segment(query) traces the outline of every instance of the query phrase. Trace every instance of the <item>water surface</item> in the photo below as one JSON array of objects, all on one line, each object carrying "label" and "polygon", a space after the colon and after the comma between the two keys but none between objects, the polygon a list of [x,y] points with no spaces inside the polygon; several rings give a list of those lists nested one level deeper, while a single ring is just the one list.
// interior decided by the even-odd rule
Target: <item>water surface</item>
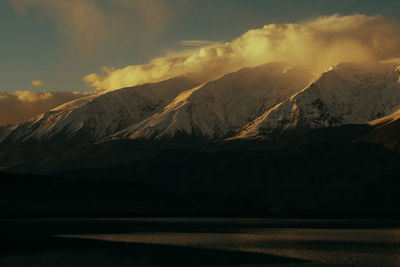
[{"label": "water surface", "polygon": [[110,266],[164,266],[168,265],[201,266],[264,266],[273,264],[279,266],[293,265],[316,266],[320,265],[393,266],[400,266],[400,222],[393,220],[325,220],[241,219],[218,219],[198,218],[194,219],[176,218],[150,218],[146,219],[72,219],[32,220],[0,220],[3,244],[8,244],[8,248],[0,252],[0,266]]}]

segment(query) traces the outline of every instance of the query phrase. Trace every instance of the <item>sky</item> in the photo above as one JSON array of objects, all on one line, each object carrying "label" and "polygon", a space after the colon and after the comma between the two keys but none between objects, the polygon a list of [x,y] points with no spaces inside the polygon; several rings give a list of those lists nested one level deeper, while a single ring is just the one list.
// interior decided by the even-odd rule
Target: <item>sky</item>
[{"label": "sky", "polygon": [[189,73],[195,73],[205,80],[209,80],[241,68],[276,61],[288,61],[312,65],[317,72],[340,61],[354,61],[400,57],[400,0],[311,0],[307,1],[289,0],[117,0],[0,0],[0,126],[21,122],[66,102],[95,92],[113,90],[142,83],[158,81]]},{"label": "sky", "polygon": [[[1,34],[0,51],[0,92],[28,91],[86,91],[91,89],[82,79],[87,74],[100,72],[103,66],[118,68],[130,65],[145,64],[153,58],[186,48],[180,41],[191,40],[202,40],[223,42],[232,40],[250,29],[259,28],[266,24],[275,23],[297,22],[335,13],[346,15],[357,13],[369,15],[382,15],[389,18],[400,16],[400,0],[334,0],[314,1],[264,0],[245,1],[241,0],[145,0],[120,1],[130,3],[129,12],[124,13],[122,8],[110,5],[108,0],[81,0],[90,6],[81,9],[91,18],[94,7],[103,17],[103,21],[82,30],[75,35],[65,22],[69,15],[59,12],[56,7],[51,7],[51,2],[62,2],[57,0],[0,0],[0,30]],[[115,33],[96,33],[90,38],[84,39],[94,28],[106,26],[112,24],[108,30]],[[25,5],[22,12],[18,6]],[[133,16],[135,10],[141,15]],[[83,43],[87,43],[87,47],[81,47]],[[65,9],[69,12],[68,7],[60,7]],[[68,2],[80,2],[73,0]],[[147,7],[145,3],[151,3]]]}]

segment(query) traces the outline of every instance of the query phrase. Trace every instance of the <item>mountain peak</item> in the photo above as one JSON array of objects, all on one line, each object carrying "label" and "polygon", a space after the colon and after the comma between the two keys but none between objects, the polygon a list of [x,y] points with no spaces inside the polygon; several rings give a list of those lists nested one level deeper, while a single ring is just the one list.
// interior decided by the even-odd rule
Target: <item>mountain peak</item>
[{"label": "mountain peak", "polygon": [[284,132],[299,129],[304,129],[339,126],[345,124],[364,123],[391,114],[400,108],[400,85],[398,81],[399,74],[393,63],[377,63],[371,64],[349,63],[342,63],[333,67],[324,73],[310,85],[286,100],[267,111],[245,127],[241,133],[236,138],[248,138],[260,135],[265,136],[280,134]]}]

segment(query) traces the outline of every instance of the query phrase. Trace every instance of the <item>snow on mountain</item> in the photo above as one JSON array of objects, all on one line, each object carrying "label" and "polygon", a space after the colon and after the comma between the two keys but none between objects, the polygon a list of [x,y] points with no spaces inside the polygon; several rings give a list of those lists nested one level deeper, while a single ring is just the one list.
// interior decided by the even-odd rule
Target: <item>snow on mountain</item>
[{"label": "snow on mountain", "polygon": [[118,90],[104,94],[94,94],[62,105],[18,126],[11,130],[0,130],[0,142],[6,145],[31,140],[48,140],[54,137],[94,142],[107,138],[116,139],[160,139],[181,136],[196,136],[211,140],[227,138],[248,138],[282,133],[286,130],[329,127],[355,123],[365,123],[390,114],[400,109],[400,65],[393,62],[371,64],[342,63],[331,68],[316,79],[314,74],[305,66],[289,66],[285,63],[271,63],[256,67],[243,69],[226,75],[216,80],[202,84],[187,77],[180,77],[157,83],[142,85]]},{"label": "snow on mountain", "polygon": [[227,75],[221,78],[184,92],[179,95],[167,106],[161,111],[156,113],[147,119],[132,126],[112,136],[112,138],[153,139],[170,138],[180,134],[198,136],[209,139],[218,139],[229,136],[273,106],[289,97],[306,86],[314,75],[306,68],[301,66],[295,67],[289,67],[284,63],[271,63],[263,66],[251,68],[246,68]]},{"label": "snow on mountain", "polygon": [[96,141],[115,132],[123,129],[135,123],[139,122],[164,108],[169,103],[181,92],[193,88],[199,84],[186,77],[180,77],[161,82],[142,85],[118,90],[104,94],[96,94],[67,103],[45,113],[25,123],[21,124],[5,139],[10,142],[16,142],[41,139],[48,139],[62,133],[66,133],[67,138],[76,137],[89,141]]},{"label": "snow on mountain", "polygon": [[400,119],[400,109],[395,112],[387,116],[371,121],[368,124],[372,126],[377,127],[387,125],[395,121]]},{"label": "snow on mountain", "polygon": [[275,134],[279,134],[287,130],[329,127],[358,123],[366,123],[372,120],[391,114],[400,108],[400,85],[399,81],[400,71],[400,64],[392,63],[358,64],[352,63],[342,63],[325,72],[312,84],[266,112],[255,120],[247,125],[237,138],[245,138]]}]

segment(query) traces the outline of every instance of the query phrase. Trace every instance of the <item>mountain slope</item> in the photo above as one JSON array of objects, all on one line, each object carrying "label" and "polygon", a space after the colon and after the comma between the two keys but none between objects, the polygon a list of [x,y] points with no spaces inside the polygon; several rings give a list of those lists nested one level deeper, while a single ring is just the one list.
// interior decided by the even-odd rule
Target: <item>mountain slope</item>
[{"label": "mountain slope", "polygon": [[148,117],[160,110],[171,101],[176,95],[199,84],[188,78],[182,77],[172,79],[158,83],[142,85],[130,88],[126,88],[100,95],[93,95],[67,103],[61,106],[47,112],[25,123],[19,125],[4,141],[10,143],[14,143],[41,140],[48,140],[62,134],[68,138],[77,138],[83,141],[90,142],[94,142],[106,136],[123,129]]},{"label": "mountain slope", "polygon": [[263,66],[251,68],[246,68],[227,75],[221,78],[180,94],[166,107],[149,118],[130,127],[112,136],[114,138],[147,139],[159,139],[175,137],[181,135],[202,137],[210,140],[228,137],[267,110],[305,87],[311,81],[313,74],[306,68],[301,66],[295,67],[289,67],[284,63],[271,63]]},{"label": "mountain slope", "polygon": [[1,143],[3,139],[7,137],[16,126],[14,125],[7,125],[3,126],[0,126],[0,141]]},{"label": "mountain slope", "polygon": [[380,119],[371,122],[368,124],[374,127],[370,132],[364,135],[357,139],[358,142],[366,142],[384,145],[387,148],[400,154],[400,109],[398,111],[390,115]]},{"label": "mountain slope", "polygon": [[313,83],[287,100],[277,105],[259,117],[253,122],[246,126],[244,130],[239,134],[237,138],[245,138],[259,136],[269,136],[297,129],[304,129],[330,127],[358,123],[364,123],[390,114],[400,108],[400,88],[399,77],[400,69],[399,64],[390,63],[360,64],[343,63],[336,66],[324,73]]}]

